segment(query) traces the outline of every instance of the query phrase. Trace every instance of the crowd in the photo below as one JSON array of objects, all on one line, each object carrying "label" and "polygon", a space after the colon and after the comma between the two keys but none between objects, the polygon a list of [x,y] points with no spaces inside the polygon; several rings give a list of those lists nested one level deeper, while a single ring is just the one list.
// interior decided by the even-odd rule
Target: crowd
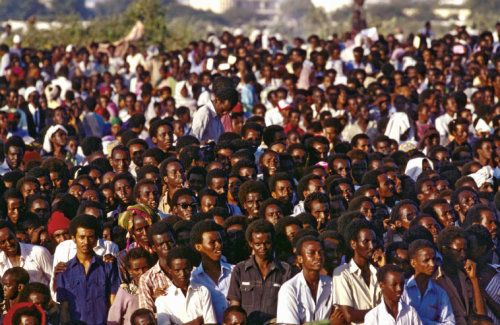
[{"label": "crowd", "polygon": [[25,48],[17,34],[11,47],[0,44],[0,157],[1,193],[0,247],[1,305],[3,325],[87,324],[91,325],[212,324],[459,324],[500,324],[500,246],[497,238],[500,204],[500,22],[494,32],[473,33],[462,26],[438,39],[429,24],[416,35],[391,34],[365,37],[363,33],[321,38],[315,35],[289,43],[277,37],[213,34],[180,50],[164,51],[152,45],[144,51],[130,43],[122,56],[112,43],[91,43],[88,47],[58,46],[48,50]]}]

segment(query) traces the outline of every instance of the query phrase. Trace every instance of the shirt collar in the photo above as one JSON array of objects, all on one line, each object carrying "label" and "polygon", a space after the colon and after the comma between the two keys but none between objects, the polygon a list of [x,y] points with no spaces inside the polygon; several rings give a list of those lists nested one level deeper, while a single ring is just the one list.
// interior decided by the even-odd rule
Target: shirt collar
[{"label": "shirt collar", "polygon": [[[351,258],[351,259],[349,262],[349,270],[351,273],[355,273],[359,275],[361,273],[361,269],[359,267],[355,262],[353,258]],[[377,272],[377,271],[374,266],[373,267],[370,263],[369,267],[371,275],[376,274]]]},{"label": "shirt collar", "polygon": [[[221,274],[227,274],[228,272],[231,273],[231,264],[226,263],[221,260],[220,262],[221,268]],[[193,270],[192,274],[198,274],[205,273],[202,262],[195,270]]]},{"label": "shirt collar", "polygon": [[208,108],[210,113],[214,116],[218,115],[216,111],[213,103],[211,99],[210,102],[209,100],[207,106]]},{"label": "shirt collar", "polygon": [[[74,258],[67,262],[67,268],[73,268],[81,264],[78,259],[76,255]],[[100,265],[104,263],[101,259],[97,258],[95,254],[94,253],[89,269],[90,270],[94,264],[98,264]]]},{"label": "shirt collar", "polygon": [[[258,266],[254,256],[251,257],[245,261],[244,267],[245,271],[252,267],[258,268]],[[279,268],[281,267],[280,263],[273,259],[271,266],[269,270],[269,273],[275,269]]]}]

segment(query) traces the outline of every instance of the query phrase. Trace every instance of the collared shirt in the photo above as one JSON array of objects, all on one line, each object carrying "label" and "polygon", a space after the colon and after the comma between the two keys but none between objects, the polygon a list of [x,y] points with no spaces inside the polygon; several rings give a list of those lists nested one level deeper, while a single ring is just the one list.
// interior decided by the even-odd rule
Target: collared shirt
[{"label": "collared shirt", "polygon": [[161,296],[156,299],[155,304],[157,312],[158,324],[165,325],[175,324],[180,325],[193,320],[203,315],[203,324],[215,324],[217,323],[211,297],[210,292],[205,286],[197,284],[190,284],[185,297],[182,290],[173,285],[167,289],[166,295]]},{"label": "collared shirt", "polygon": [[[381,299],[381,293],[376,276],[377,271],[374,266],[370,265],[370,284],[368,286],[362,276],[361,270],[354,261],[352,258],[349,263],[340,266],[335,269],[333,273],[333,284],[334,288],[333,293],[334,303],[338,305],[349,306],[357,310],[366,310],[371,309],[377,306]],[[356,324],[363,324],[362,322]]]},{"label": "collared shirt", "polygon": [[[30,277],[30,282],[39,282],[48,285],[50,281],[52,273],[52,257],[49,251],[45,247],[28,244],[20,243],[20,266],[27,271]],[[0,278],[4,275],[5,271],[13,267],[12,263],[4,252],[0,250]]]},{"label": "collared shirt", "polygon": [[473,313],[473,290],[471,282],[463,272],[459,271],[457,272],[458,280],[460,281],[461,289],[459,293],[451,278],[443,272],[440,265],[432,279],[442,288],[446,291],[451,304],[457,325],[466,325],[468,316]]},{"label": "collared shirt", "polygon": [[342,136],[345,141],[351,141],[354,136],[358,134],[365,134],[369,136],[372,140],[378,135],[377,122],[374,120],[370,120],[367,125],[366,131],[365,131],[360,127],[358,121],[360,120],[356,120],[356,121],[347,125],[346,126],[342,132]]},{"label": "collared shirt", "polygon": [[[77,251],[76,244],[72,239],[63,242],[58,245],[54,253],[52,275],[54,270],[58,263],[62,262],[66,263],[76,256]],[[106,255],[110,254],[116,257],[119,252],[118,246],[114,242],[105,240],[99,238],[96,246],[93,250],[96,256],[102,257]],[[53,277],[50,280],[50,286],[52,293],[53,300],[57,302],[56,298],[55,293],[52,289],[53,287]]]},{"label": "collared shirt", "polygon": [[232,300],[239,301],[242,307],[247,312],[249,324],[262,324],[271,319],[276,317],[278,293],[282,284],[293,277],[292,267],[288,263],[274,259],[264,280],[254,257],[248,259],[237,264],[234,268],[231,277],[229,291],[227,295],[227,300]]},{"label": "collared shirt", "polygon": [[226,263],[221,261],[221,270],[219,278],[216,284],[205,272],[201,263],[191,274],[191,283],[203,285],[209,289],[211,296],[217,320],[218,324],[223,322],[223,311],[227,308],[228,304],[226,297],[228,293],[229,289],[231,275],[234,265]]},{"label": "collared shirt", "polygon": [[171,208],[168,202],[168,189],[161,198],[159,203],[158,210],[162,212],[164,214],[170,214],[171,212]]},{"label": "collared shirt", "polygon": [[425,292],[423,296],[421,294],[414,276],[412,276],[406,284],[401,300],[407,304],[415,308],[419,315],[424,325],[432,325],[443,324],[450,325],[455,324],[455,319],[450,301],[445,290],[438,286],[433,281],[429,281]]},{"label": "collared shirt", "polygon": [[365,316],[365,325],[381,325],[379,324],[388,325],[422,325],[422,322],[416,310],[411,306],[401,301],[398,304],[398,313],[396,319],[388,312],[387,307],[383,299],[382,302],[376,307],[368,312]]},{"label": "collared shirt", "polygon": [[275,125],[284,126],[284,118],[277,107],[276,107],[266,111],[265,116],[265,122],[266,126]]},{"label": "collared shirt", "polygon": [[222,124],[220,116],[218,116],[213,105],[212,100],[206,104],[208,105],[203,106],[194,114],[193,119],[192,126],[191,135],[195,136],[200,142],[207,140],[213,140],[217,143],[219,136],[225,132],[224,128]]},{"label": "collared shirt", "polygon": [[[493,300],[498,304],[500,304],[500,273],[497,273],[490,281],[488,285],[486,286],[485,290],[486,292],[491,298]],[[496,325],[500,325],[500,317],[499,315],[495,315],[493,311],[489,308],[488,309],[488,316],[492,319],[494,324]]]},{"label": "collared shirt", "polygon": [[321,275],[320,276],[316,297],[312,297],[311,291],[304,277],[303,272],[302,271],[281,286],[278,297],[277,318],[276,323],[281,324],[301,324],[312,321],[328,319],[331,313],[333,304],[332,295],[332,280],[329,276]]},{"label": "collared shirt", "polygon": [[120,284],[119,279],[117,263],[115,262],[109,263],[103,262],[100,257],[94,256],[86,274],[85,269],[76,256],[67,263],[67,267],[65,271],[57,275],[57,297],[60,302],[68,302],[70,316],[72,320],[77,320],[85,322],[90,325],[106,324],[108,311],[107,307],[110,295],[116,294]]},{"label": "collared shirt", "polygon": [[[9,172],[13,171],[12,170],[8,164],[7,161],[6,157],[3,162],[0,166],[0,175],[2,175],[2,176]],[[21,170],[20,167],[19,170]]]},{"label": "collared shirt", "polygon": [[148,309],[155,312],[154,295],[155,291],[159,289],[166,289],[172,285],[172,282],[161,268],[158,261],[153,267],[141,276],[139,283],[139,307]]}]

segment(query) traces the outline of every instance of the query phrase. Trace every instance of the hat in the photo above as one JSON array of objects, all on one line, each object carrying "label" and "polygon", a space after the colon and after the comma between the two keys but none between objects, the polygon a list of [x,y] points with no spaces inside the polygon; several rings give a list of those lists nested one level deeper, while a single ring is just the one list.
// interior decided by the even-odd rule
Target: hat
[{"label": "hat", "polygon": [[116,117],[111,121],[110,125],[111,123],[111,126],[118,124],[122,125],[122,122],[120,118]]},{"label": "hat", "polygon": [[284,100],[281,100],[279,101],[277,106],[279,111],[288,110],[292,107]]},{"label": "hat", "polygon": [[74,47],[72,46],[74,45],[69,44],[68,46],[67,44],[66,51],[65,49],[66,53],[70,53],[72,52]]},{"label": "hat", "polygon": [[14,35],[13,39],[13,43],[16,44],[21,43],[22,40],[20,36],[16,34],[17,35]]},{"label": "hat", "polygon": [[70,221],[62,212],[58,211],[54,211],[56,212],[53,212],[50,219],[48,223],[48,230],[49,236],[51,236],[52,237],[55,231],[65,229],[69,229],[70,223]]},{"label": "hat", "polygon": [[54,100],[56,99],[58,94],[58,90],[56,86],[51,84],[45,88],[45,95],[49,101]]},{"label": "hat", "polygon": [[43,160],[40,154],[36,151],[26,151],[23,158],[23,162],[25,163],[29,161],[36,161],[43,162]]},{"label": "hat", "polygon": [[67,129],[63,126],[58,124],[59,125],[54,125],[50,126],[48,130],[46,132],[43,144],[43,150],[47,153],[53,152],[52,151],[52,145],[50,141],[50,138],[59,130],[63,130],[67,135],[68,133]]},{"label": "hat", "polygon": [[477,133],[481,133],[485,132],[490,133],[491,131],[490,127],[489,126],[484,120],[485,119],[480,118],[477,122],[476,127],[475,125],[475,130]]},{"label": "hat", "polygon": [[38,93],[37,89],[35,87],[31,86],[27,88],[26,89],[24,93],[25,102],[26,101],[28,101],[29,96],[34,92]]}]

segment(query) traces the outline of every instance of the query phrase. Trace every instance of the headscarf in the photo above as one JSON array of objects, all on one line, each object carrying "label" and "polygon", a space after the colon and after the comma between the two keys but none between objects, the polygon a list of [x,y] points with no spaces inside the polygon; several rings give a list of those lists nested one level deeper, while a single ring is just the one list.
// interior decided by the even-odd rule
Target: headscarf
[{"label": "headscarf", "polygon": [[47,153],[51,153],[53,150],[52,145],[50,141],[51,137],[59,130],[63,130],[67,135],[68,133],[67,129],[63,126],[58,124],[59,125],[54,125],[50,126],[45,135],[43,145],[43,150]]},{"label": "headscarf", "polygon": [[429,164],[430,164],[431,168],[435,168],[433,163],[430,159],[421,157],[417,157],[419,158],[414,158],[408,161],[408,162],[405,169],[405,174],[411,178],[412,180],[416,182],[419,175],[422,173],[423,169],[423,163],[425,159]]},{"label": "headscarf", "polygon": [[[159,219],[158,215],[153,209],[146,205],[142,204],[136,204],[128,207],[126,211],[120,214],[118,220],[118,225],[128,231],[126,236],[127,240],[127,244],[126,248],[127,252],[130,248],[130,241],[132,236],[133,228],[133,219],[134,214],[142,216],[147,222],[150,227],[155,221]],[[151,253],[152,251],[151,247],[143,247]]]},{"label": "headscarf", "polygon": [[494,172],[491,166],[485,166],[480,169],[474,173],[470,174],[469,176],[473,178],[475,182],[479,189],[484,183],[488,183],[493,184],[494,182],[493,180]]},{"label": "headscarf", "polygon": [[63,229],[69,229],[70,224],[70,220],[67,218],[65,216],[62,212],[58,211],[54,211],[56,212],[53,212],[51,217],[48,223],[48,232],[50,236],[51,237],[52,237],[55,231]]}]

